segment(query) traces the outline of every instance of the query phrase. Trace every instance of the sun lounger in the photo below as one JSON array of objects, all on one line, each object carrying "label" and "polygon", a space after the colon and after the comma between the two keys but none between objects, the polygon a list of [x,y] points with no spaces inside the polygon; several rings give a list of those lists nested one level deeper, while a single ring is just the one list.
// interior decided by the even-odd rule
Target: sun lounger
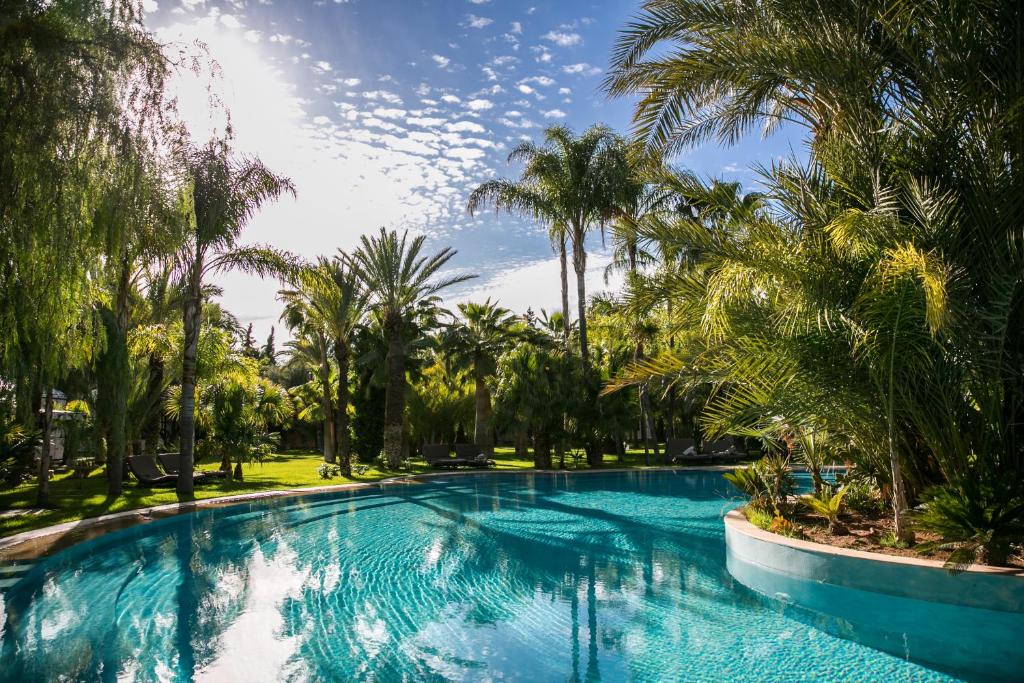
[{"label": "sun lounger", "polygon": [[449,446],[445,444],[428,444],[423,446],[422,451],[422,458],[432,467],[450,467],[452,468],[469,464],[464,459],[450,457]]},{"label": "sun lounger", "polygon": [[684,464],[690,462],[702,462],[711,459],[711,455],[703,453],[698,453],[694,444],[694,440],[689,438],[673,439],[669,438],[666,442],[666,457],[668,461],[674,464]]},{"label": "sun lounger", "polygon": [[[133,455],[128,458],[129,469],[142,486],[155,487],[163,486],[170,487],[175,486],[178,479],[178,474],[164,474],[158,468],[154,459],[151,455]],[[194,482],[198,483],[206,478],[204,474],[197,471],[194,475]]]},{"label": "sun lounger", "polygon": [[489,467],[495,465],[494,461],[489,459],[480,447],[475,444],[455,444],[456,459],[464,460],[468,466],[475,467]]},{"label": "sun lounger", "polygon": [[[159,453],[156,457],[160,465],[167,474],[176,475],[179,473],[180,465],[180,453]],[[222,470],[197,470],[195,472],[200,472],[207,477],[214,478],[224,478],[228,477],[229,473]]]}]

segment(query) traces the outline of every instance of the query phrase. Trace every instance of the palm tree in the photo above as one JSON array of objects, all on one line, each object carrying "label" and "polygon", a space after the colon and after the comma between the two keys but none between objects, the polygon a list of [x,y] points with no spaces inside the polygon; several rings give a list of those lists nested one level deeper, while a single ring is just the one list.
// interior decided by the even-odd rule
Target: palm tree
[{"label": "palm tree", "polygon": [[[573,267],[576,275],[581,358],[586,366],[589,361],[586,326],[586,236],[594,226],[610,218],[615,206],[618,188],[627,170],[625,151],[620,139],[608,127],[595,125],[577,136],[566,126],[552,126],[546,129],[543,147],[527,141],[513,149],[508,158],[510,163],[523,162],[524,168],[519,182],[502,179],[486,181],[471,193],[467,208],[471,215],[488,205],[545,221],[550,225],[555,240],[564,247],[564,235],[568,236],[572,251]],[[563,284],[563,307],[567,308],[567,287]],[[568,311],[564,310],[565,319],[568,326]]]},{"label": "palm tree", "polygon": [[493,376],[498,358],[517,343],[521,335],[518,329],[521,325],[513,313],[488,299],[482,303],[459,303],[458,308],[462,318],[449,327],[442,339],[442,347],[453,356],[456,363],[472,371],[475,387],[475,417],[474,442],[490,456],[494,452],[491,393],[486,383]]},{"label": "palm tree", "polygon": [[325,462],[333,464],[336,460],[335,408],[331,380],[331,357],[328,339],[322,330],[308,319],[299,302],[289,301],[287,297],[288,292],[282,292],[280,298],[285,301],[285,309],[281,316],[296,338],[286,343],[292,358],[308,368],[317,377],[320,396],[320,410],[323,432],[323,456]]},{"label": "palm tree", "polygon": [[404,325],[406,315],[444,288],[469,280],[476,275],[454,275],[431,280],[454,255],[455,251],[447,247],[430,256],[421,255],[426,237],[420,235],[409,240],[407,230],[401,234],[381,228],[377,236],[362,236],[359,249],[344,257],[349,266],[360,279],[367,290],[381,320],[388,346],[386,359],[387,375],[387,395],[385,408],[384,455],[388,468],[397,469],[401,461],[406,382],[405,367]]},{"label": "palm tree", "polygon": [[262,276],[287,273],[294,269],[294,258],[284,252],[261,246],[240,246],[238,242],[245,225],[264,203],[286,193],[294,194],[294,187],[288,179],[274,174],[257,159],[237,158],[232,155],[228,139],[214,139],[203,147],[187,149],[184,160],[190,186],[186,195],[187,235],[184,246],[179,250],[178,261],[184,283],[182,380],[181,385],[180,436],[181,468],[176,490],[180,496],[191,496],[193,492],[196,366],[203,284],[206,277],[214,273],[236,268]]},{"label": "palm tree", "polygon": [[351,469],[351,440],[349,432],[348,406],[350,401],[349,378],[352,336],[362,321],[367,307],[369,296],[353,269],[347,266],[342,253],[334,259],[320,258],[314,266],[303,270],[297,279],[297,289],[280,292],[281,299],[286,301],[286,316],[293,327],[304,325],[312,328],[310,334],[322,339],[325,346],[330,345],[337,372],[337,390],[333,398],[330,394],[330,355],[325,355],[320,372],[324,386],[323,408],[325,423],[324,461],[334,462],[335,454],[340,458],[342,471],[347,477]]}]

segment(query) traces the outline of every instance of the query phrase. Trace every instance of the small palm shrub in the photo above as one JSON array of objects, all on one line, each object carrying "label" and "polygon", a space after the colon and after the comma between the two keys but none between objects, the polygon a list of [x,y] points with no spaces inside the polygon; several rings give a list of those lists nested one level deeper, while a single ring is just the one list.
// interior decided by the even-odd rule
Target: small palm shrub
[{"label": "small palm shrub", "polygon": [[871,478],[863,476],[850,475],[841,480],[846,491],[843,501],[845,509],[864,515],[874,515],[881,514],[885,508],[885,502],[882,498],[880,491]]},{"label": "small palm shrub", "polygon": [[919,544],[918,549],[925,553],[934,550],[951,551],[945,567],[955,572],[962,571],[970,564],[977,563],[1000,566],[1006,566],[1015,545],[1024,544],[1024,496],[1015,483],[994,477],[972,477],[968,475],[961,484],[935,487],[925,492],[923,509],[915,515],[916,528],[939,535],[939,540]]},{"label": "small palm shrub", "polygon": [[847,492],[846,486],[833,491],[830,487],[826,487],[814,494],[802,497],[801,502],[809,508],[816,514],[824,518],[828,523],[828,533],[834,535],[845,532],[844,528],[839,524],[839,517],[842,511],[844,497]]},{"label": "small palm shrub", "polygon": [[779,456],[768,456],[748,467],[739,468],[724,475],[725,479],[751,499],[747,507],[771,511],[775,517],[785,517],[789,509],[789,499],[795,491],[796,483],[789,469],[789,461]]}]

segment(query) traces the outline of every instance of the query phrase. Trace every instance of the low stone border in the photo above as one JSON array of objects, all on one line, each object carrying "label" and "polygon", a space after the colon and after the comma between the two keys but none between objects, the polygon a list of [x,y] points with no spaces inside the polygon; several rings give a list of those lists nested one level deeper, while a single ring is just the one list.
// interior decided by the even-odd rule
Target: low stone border
[{"label": "low stone border", "polygon": [[755,527],[736,509],[725,516],[726,555],[728,571],[737,582],[772,600],[795,617],[827,632],[905,658],[976,680],[1018,680],[1024,668],[1024,653],[1019,644],[1024,628],[1024,570],[974,565],[954,576],[938,560],[888,555],[837,547],[781,536]]},{"label": "low stone border", "polygon": [[731,471],[732,466],[656,466],[636,468],[619,468],[571,470],[506,469],[502,470],[442,471],[397,476],[370,482],[357,482],[291,489],[284,489],[237,494],[182,503],[172,503],[97,516],[28,531],[0,538],[0,561],[31,560],[50,555],[78,543],[117,530],[180,514],[185,514],[201,509],[221,507],[266,499],[301,496],[375,487],[413,484],[430,479],[471,476],[528,474],[549,476],[658,471]]},{"label": "low stone border", "polygon": [[[736,533],[769,543],[824,556],[848,558],[898,565],[902,565],[939,570],[945,575],[955,578],[965,575],[985,575],[1018,577],[1024,579],[1024,569],[997,567],[982,565],[970,565],[964,572],[953,577],[940,560],[886,554],[828,545],[802,539],[790,538],[764,530],[750,523],[739,509],[735,509],[728,512],[725,517],[727,542],[730,536],[730,530],[734,532],[733,539]],[[1024,612],[1024,602],[1019,609]],[[1019,588],[1024,592],[1024,584]]]}]

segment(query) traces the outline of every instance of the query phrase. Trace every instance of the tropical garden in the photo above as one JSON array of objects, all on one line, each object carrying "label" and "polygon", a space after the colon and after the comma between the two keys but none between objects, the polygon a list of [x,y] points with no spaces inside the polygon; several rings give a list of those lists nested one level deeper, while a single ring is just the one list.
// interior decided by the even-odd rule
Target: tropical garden
[{"label": "tropical garden", "polygon": [[[749,497],[748,519],[767,528],[794,535],[807,515],[824,519],[830,533],[841,533],[843,514],[872,512],[886,527],[885,544],[945,553],[952,564],[1008,564],[1024,543],[1024,123],[1024,11],[1018,2],[704,2],[648,0],[621,33],[605,83],[608,94],[636,102],[632,130],[554,126],[510,151],[508,173],[475,187],[465,200],[471,216],[510,212],[545,228],[560,267],[561,310],[515,313],[490,298],[452,305],[443,296],[471,277],[448,268],[455,251],[406,230],[369,227],[356,248],[309,259],[244,239],[246,225],[263,206],[301,190],[280,170],[234,151],[230,117],[213,140],[194,140],[177,119],[164,84],[176,68],[145,29],[135,2],[79,0],[49,4],[15,3],[0,31],[0,456],[6,504],[60,512],[6,525],[13,531],[82,514],[50,487],[91,485],[102,501],[89,514],[258,486],[274,464],[302,469],[292,486],[374,478],[427,469],[417,457],[423,444],[472,442],[502,467],[564,468],[666,464],[665,440],[686,437],[701,443],[727,436],[761,460],[729,477]],[[806,153],[759,168],[756,188],[695,175],[674,161],[689,146],[723,144],[785,125],[804,130]],[[234,268],[278,281],[286,343],[260,342],[220,304],[216,276]],[[129,454],[180,452],[176,493],[142,499],[124,476]],[[587,292],[588,238],[598,233],[611,244],[622,291]],[[810,471],[815,493],[797,505],[790,475],[795,464]],[[64,461],[75,473],[51,475],[52,431],[64,431]],[[197,467],[226,474],[211,488],[193,483]],[[849,465],[838,482],[822,478],[827,464]]]}]

